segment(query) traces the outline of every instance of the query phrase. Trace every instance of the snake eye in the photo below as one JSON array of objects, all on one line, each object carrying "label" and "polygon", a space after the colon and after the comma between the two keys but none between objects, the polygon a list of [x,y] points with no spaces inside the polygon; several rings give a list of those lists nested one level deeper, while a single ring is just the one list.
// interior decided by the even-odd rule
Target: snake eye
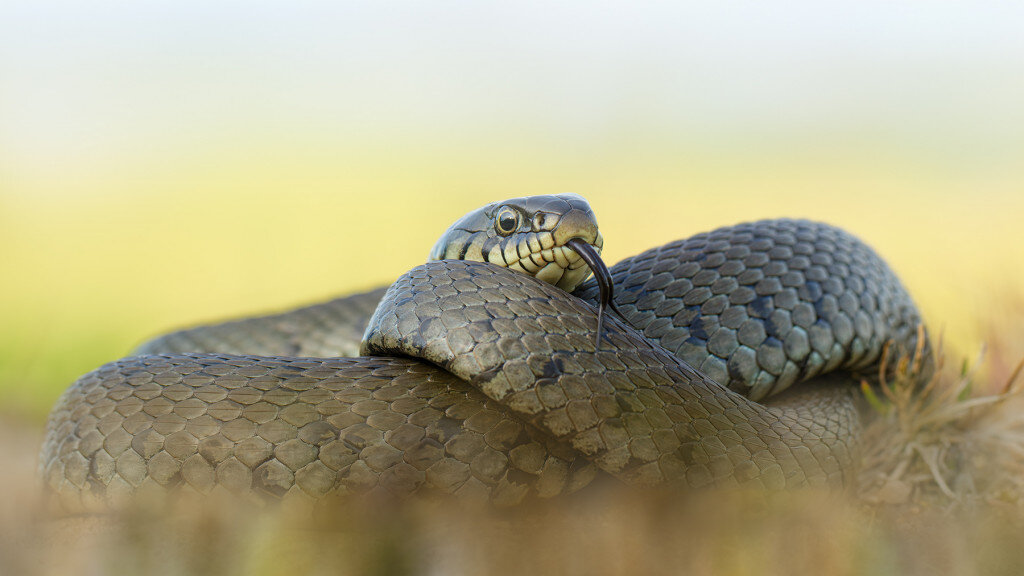
[{"label": "snake eye", "polygon": [[520,216],[518,212],[508,207],[501,207],[498,211],[495,217],[495,229],[501,236],[507,236],[514,232],[519,226],[519,222]]}]

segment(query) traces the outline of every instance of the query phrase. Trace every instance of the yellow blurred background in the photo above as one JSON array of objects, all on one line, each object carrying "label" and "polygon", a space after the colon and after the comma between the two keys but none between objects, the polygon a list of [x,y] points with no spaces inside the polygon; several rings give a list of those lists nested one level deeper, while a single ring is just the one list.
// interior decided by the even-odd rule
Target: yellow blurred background
[{"label": "yellow blurred background", "polygon": [[1024,278],[1024,169],[1024,8],[998,5],[858,3],[843,7],[804,1],[782,6],[633,5],[604,3],[285,3],[179,2],[167,4],[15,2],[0,6],[0,416],[39,425],[59,393],[77,377],[163,331],[200,322],[277,310],[383,284],[422,261],[438,235],[458,216],[486,202],[526,194],[577,192],[591,200],[604,231],[608,263],[672,239],[743,220],[787,216],[825,220],[857,233],[887,258],[917,298],[933,330],[942,330],[954,358],[974,357],[992,323],[1005,322],[1004,338],[1024,341],[1024,325],[1006,323],[1006,305],[1020,305]]}]

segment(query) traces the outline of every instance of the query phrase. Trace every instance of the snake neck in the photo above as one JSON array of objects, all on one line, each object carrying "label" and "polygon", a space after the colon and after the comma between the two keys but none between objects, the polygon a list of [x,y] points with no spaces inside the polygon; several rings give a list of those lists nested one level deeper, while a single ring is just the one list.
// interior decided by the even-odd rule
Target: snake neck
[{"label": "snake neck", "polygon": [[[372,318],[362,345],[362,354],[411,356],[436,364],[466,381],[534,427],[572,446],[606,471],[632,484],[684,483],[690,485],[752,482],[771,488],[809,483],[814,478],[830,480],[852,455],[842,441],[832,442],[829,454],[812,455],[808,474],[786,474],[800,458],[801,434],[815,432],[791,425],[800,416],[791,411],[766,408],[726,389],[623,323],[612,321],[600,352],[595,350],[596,310],[589,304],[537,280],[503,269],[473,262],[439,261],[415,268],[392,284]],[[846,428],[856,425],[854,415],[838,416]]]}]

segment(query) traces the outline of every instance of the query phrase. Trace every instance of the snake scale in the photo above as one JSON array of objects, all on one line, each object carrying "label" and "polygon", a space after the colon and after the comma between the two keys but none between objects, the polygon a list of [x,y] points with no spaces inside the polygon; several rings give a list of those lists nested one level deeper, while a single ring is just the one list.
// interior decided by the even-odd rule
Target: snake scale
[{"label": "snake scale", "polygon": [[[649,250],[606,269],[615,294],[602,297],[602,279],[570,245],[586,242],[593,258],[603,242],[590,206],[577,194],[518,198],[488,205],[457,221],[435,246],[429,262],[408,272],[387,288],[279,314],[180,331],[151,341],[133,355],[100,367],[72,384],[52,411],[39,464],[44,482],[67,508],[93,508],[147,489],[244,492],[274,498],[370,494],[453,494],[509,503],[577,491],[599,477],[631,485],[791,487],[848,483],[855,460],[859,417],[852,381],[876,371],[885,346],[909,352],[918,347],[920,315],[897,277],[877,254],[850,234],[825,224],[799,220],[766,220],[722,228]],[[623,318],[603,314],[607,303]],[[599,308],[605,323],[597,339]]]}]

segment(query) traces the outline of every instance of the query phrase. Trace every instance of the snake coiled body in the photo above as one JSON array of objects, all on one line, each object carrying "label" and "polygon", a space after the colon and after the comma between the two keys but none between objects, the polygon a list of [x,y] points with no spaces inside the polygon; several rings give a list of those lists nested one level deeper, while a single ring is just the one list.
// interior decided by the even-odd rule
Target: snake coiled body
[{"label": "snake coiled body", "polygon": [[[884,348],[927,351],[927,342],[918,343],[920,316],[895,274],[868,246],[837,228],[808,221],[768,220],[719,229],[645,252],[612,266],[616,305],[627,321],[607,320],[600,350],[595,345],[597,286],[590,280],[571,295],[537,279],[486,263],[445,260],[414,268],[389,287],[372,316],[357,358],[297,357],[351,355],[350,326],[323,323],[323,312],[359,316],[380,293],[357,296],[360,307],[341,299],[320,305],[320,315],[307,309],[245,322],[263,324],[259,332],[210,327],[176,333],[145,346],[144,353],[106,365],[76,381],[53,410],[40,462],[45,483],[71,508],[150,488],[251,491],[275,497],[301,495],[315,497],[363,493],[479,495],[507,503],[575,491],[600,476],[633,485],[752,486],[775,488],[844,483],[851,471],[859,422],[850,375],[875,373]],[[219,330],[236,335],[235,342],[210,335]],[[246,349],[245,339],[260,340],[260,346]]]}]

